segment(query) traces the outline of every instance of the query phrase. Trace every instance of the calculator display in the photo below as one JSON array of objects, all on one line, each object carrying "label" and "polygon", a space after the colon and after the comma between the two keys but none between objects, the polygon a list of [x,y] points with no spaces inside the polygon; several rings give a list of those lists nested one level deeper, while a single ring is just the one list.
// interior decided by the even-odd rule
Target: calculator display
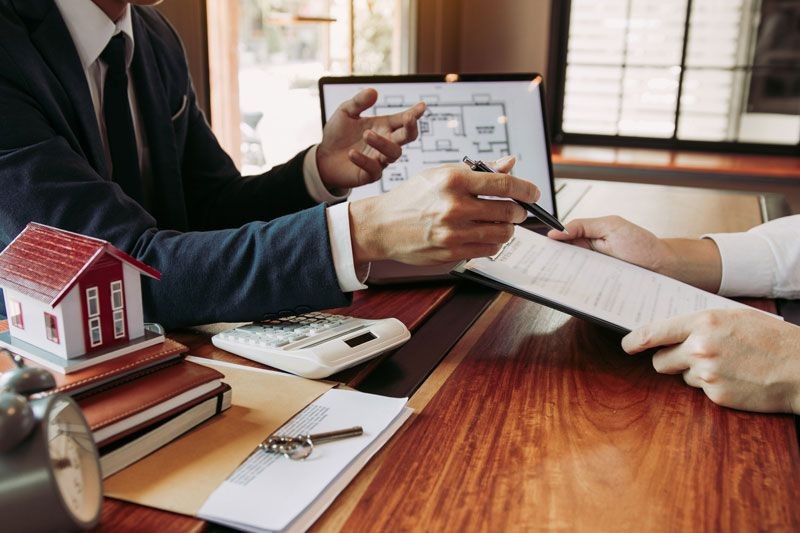
[{"label": "calculator display", "polygon": [[353,348],[375,339],[377,338],[373,333],[368,332],[361,335],[348,339],[344,341],[347,345]]}]

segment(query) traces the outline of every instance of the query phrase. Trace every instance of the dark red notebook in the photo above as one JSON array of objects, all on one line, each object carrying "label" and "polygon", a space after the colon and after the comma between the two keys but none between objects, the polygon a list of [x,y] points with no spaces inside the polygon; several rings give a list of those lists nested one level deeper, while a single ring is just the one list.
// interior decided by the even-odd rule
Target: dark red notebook
[{"label": "dark red notebook", "polygon": [[189,405],[202,401],[219,393],[222,386],[223,375],[218,371],[208,367],[186,361],[181,361],[177,363],[120,384],[112,384],[79,396],[75,399],[81,407],[95,438],[96,444],[101,447],[106,445],[156,422],[167,418]]}]

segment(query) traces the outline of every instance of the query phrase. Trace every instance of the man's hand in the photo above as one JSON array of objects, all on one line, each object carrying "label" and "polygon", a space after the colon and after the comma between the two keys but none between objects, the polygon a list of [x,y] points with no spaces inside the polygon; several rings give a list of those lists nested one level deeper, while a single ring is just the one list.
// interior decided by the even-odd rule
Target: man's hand
[{"label": "man's hand", "polygon": [[505,174],[513,167],[514,159],[508,158],[498,162],[495,166],[499,173],[484,173],[472,171],[464,164],[454,164],[427,170],[386,194],[353,202],[350,206],[351,228],[355,264],[385,259],[390,259],[416,265],[435,264],[470,258],[493,255],[512,237],[515,223],[523,222],[527,216],[524,209],[514,202],[495,199],[478,198],[479,195],[518,199],[527,202],[535,202],[540,196],[539,190],[530,182]]},{"label": "man's hand", "polygon": [[712,292],[718,292],[721,280],[721,259],[715,243],[709,239],[660,239],[650,232],[618,216],[609,216],[598,218],[573,220],[566,225],[567,233],[551,230],[547,236],[553,239],[563,241],[571,241],[576,244],[674,278]]},{"label": "man's hand", "polygon": [[365,117],[359,115],[377,102],[378,93],[373,89],[365,89],[356,94],[353,98],[343,103],[335,112],[324,128],[322,142],[317,146],[316,160],[322,182],[331,190],[351,188],[378,180],[384,168],[399,158],[402,153],[402,145],[415,140],[418,134],[417,121],[425,112],[425,104],[421,102],[412,107],[393,115]]},{"label": "man's hand", "polygon": [[681,373],[687,384],[702,389],[711,400],[719,405],[751,411],[766,412],[800,412],[800,327],[778,320],[758,311],[749,310],[711,310],[660,321],[633,331],[621,341],[626,352],[633,354],[655,347],[662,347],[653,357],[653,366],[659,373],[674,374]]}]

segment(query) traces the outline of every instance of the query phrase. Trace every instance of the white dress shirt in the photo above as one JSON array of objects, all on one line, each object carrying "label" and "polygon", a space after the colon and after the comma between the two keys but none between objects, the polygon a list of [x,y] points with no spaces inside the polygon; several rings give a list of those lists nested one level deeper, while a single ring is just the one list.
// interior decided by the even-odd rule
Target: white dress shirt
[{"label": "white dress shirt", "polygon": [[800,214],[774,220],[758,226],[746,232],[713,234],[704,236],[714,240],[719,249],[722,259],[722,278],[719,293],[726,296],[750,296],[795,299],[800,298]]},{"label": "white dress shirt", "polygon": [[[129,69],[134,51],[134,38],[130,5],[126,6],[124,13],[115,24],[92,0],[55,0],[75,45],[85,73],[106,157],[110,169],[111,160],[102,105],[104,85],[107,67],[99,58],[111,38],[122,32],[126,43],[126,64]],[[316,201],[334,205],[326,209],[327,224],[335,271],[342,292],[350,292],[367,287],[363,284],[369,269],[358,273],[355,268],[350,234],[349,203],[343,202],[348,196],[335,196],[325,186],[321,179],[316,162],[316,145],[306,153],[303,166],[304,182],[310,196]],[[130,102],[141,173],[144,184],[145,199],[152,195],[152,172],[147,141],[132,82],[129,76],[128,93]]]}]

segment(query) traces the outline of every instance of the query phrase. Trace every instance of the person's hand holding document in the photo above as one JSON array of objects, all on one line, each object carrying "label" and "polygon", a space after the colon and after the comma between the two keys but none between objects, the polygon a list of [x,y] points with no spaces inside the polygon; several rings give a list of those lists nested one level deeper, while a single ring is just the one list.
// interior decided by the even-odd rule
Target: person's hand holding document
[{"label": "person's hand holding document", "polygon": [[609,216],[600,218],[571,221],[567,226],[568,232],[550,231],[547,236],[553,239],[578,245],[670,277],[711,292],[717,292],[720,286],[721,274],[721,263],[716,244],[711,239],[660,239],[649,231],[618,216]]},{"label": "person's hand holding document", "polygon": [[[775,285],[752,296],[779,296],[797,288],[797,256],[786,253],[797,238],[797,217],[771,222],[758,236],[749,235],[765,254],[785,252],[772,258],[755,255],[746,259],[761,272],[733,272],[732,265],[749,264],[740,257],[748,252],[733,246],[737,259],[726,258],[714,239],[663,239],[617,216],[571,221],[566,227],[569,233],[551,231],[548,238],[518,227],[514,236],[495,257],[473,259],[459,266],[454,273],[628,333],[622,340],[622,346],[630,355],[657,348],[652,364],[659,373],[681,374],[688,385],[701,388],[712,401],[724,406],[763,412],[800,412],[800,328],[770,314],[708,292],[723,289],[742,295],[741,286],[733,289],[730,280],[765,277]],[[763,266],[771,264],[782,267],[773,272]],[[723,263],[726,267],[727,285],[723,281]]]},{"label": "person's hand holding document", "polygon": [[[768,314],[743,306],[722,306],[719,297],[710,300],[703,298],[710,306],[694,312],[654,316],[644,324],[640,324],[622,340],[622,348],[631,355],[658,348],[653,358],[653,366],[659,373],[682,374],[687,384],[702,389],[711,400],[720,405],[761,412],[800,412],[800,328]],[[570,233],[550,232],[548,236],[558,241],[567,241],[640,266],[704,289],[716,292],[722,288],[724,254],[713,239],[660,239],[646,230],[618,217],[604,217],[595,219],[576,220],[567,225]],[[753,252],[735,245],[736,260],[728,256],[727,273],[728,279],[753,277],[752,285],[758,285],[759,274],[765,274],[777,286],[789,289],[794,285],[779,272],[770,271],[768,264],[783,263],[779,258],[769,259],[770,248],[760,257],[746,257]],[[797,237],[796,228],[788,218],[770,223],[770,230],[782,238],[771,238],[775,245],[785,248]],[[732,271],[745,268],[743,264],[755,260],[762,272]],[[747,293],[740,288],[730,288],[726,288],[736,294]],[[776,295],[774,287],[767,287],[766,292]],[[752,296],[765,296],[763,292],[753,291]]]},{"label": "person's hand holding document", "polygon": [[547,238],[520,227],[516,228],[514,236],[496,256],[469,260],[455,269],[454,274],[507,291],[628,334],[622,339],[622,346],[630,355],[659,347],[653,358],[654,368],[661,373],[681,374],[689,385],[702,388],[712,401],[725,406],[764,412],[800,411],[800,327],[782,322],[778,317],[703,290],[718,290],[721,282],[721,259],[713,240],[663,239],[618,217],[600,219],[578,220],[567,224],[568,234],[552,230]]}]

